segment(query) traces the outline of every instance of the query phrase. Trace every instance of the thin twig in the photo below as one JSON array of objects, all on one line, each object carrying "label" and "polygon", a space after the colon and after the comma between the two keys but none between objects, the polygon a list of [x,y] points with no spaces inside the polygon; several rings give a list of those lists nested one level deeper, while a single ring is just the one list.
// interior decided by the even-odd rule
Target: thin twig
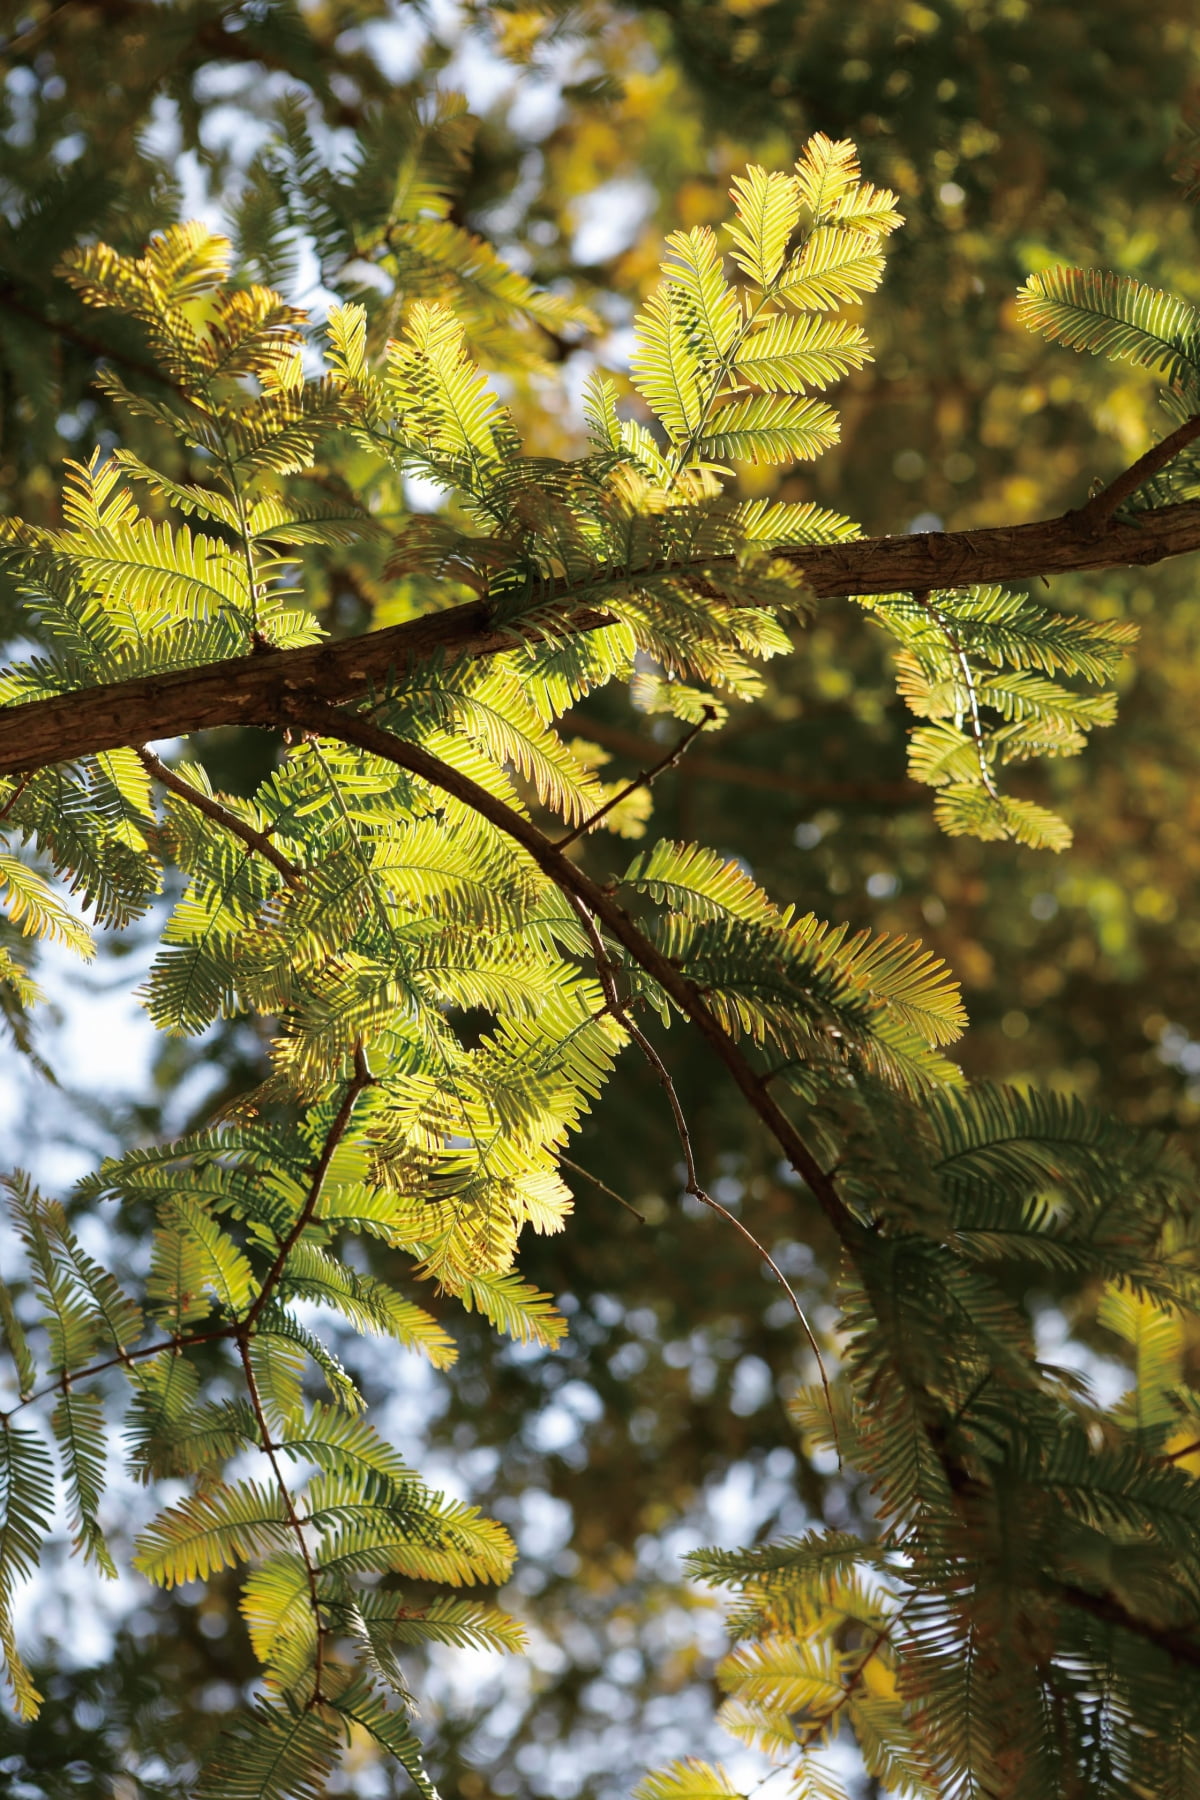
[{"label": "thin twig", "polygon": [[556,849],[563,850],[589,832],[631,794],[644,787],[648,789],[661,774],[677,765],[695,739],[716,716],[715,710],[706,704],[701,720],[690,728],[683,738],[654,765],[646,769],[610,798],[587,819],[566,835],[557,841]]},{"label": "thin twig", "polygon": [[368,750],[461,801],[523,847],[534,862],[563,893],[581,900],[693,1024],[812,1192],[841,1241],[851,1249],[860,1243],[864,1231],[804,1138],[705,1001],[698,989],[635,923],[620,904],[527,819],[471,779],[421,746],[407,742],[366,718],[299,697],[281,702],[281,710],[298,728],[315,729]]},{"label": "thin twig", "polygon": [[145,745],[137,751],[139,759],[150,774],[172,793],[239,838],[250,848],[272,864],[291,888],[298,889],[303,886],[303,871],[271,843],[268,836],[247,824],[233,812],[183,779]]},{"label": "thin twig", "polygon": [[0,823],[6,819],[31,782],[34,772],[30,771],[23,776],[14,789],[12,793],[0,808]]},{"label": "thin twig", "polygon": [[1200,435],[1200,413],[1187,419],[1169,435],[1151,448],[1072,515],[1079,526],[1098,530],[1106,524],[1126,500],[1170,462],[1185,448]]},{"label": "thin twig", "polygon": [[[928,789],[911,780],[879,781],[823,780],[791,775],[777,768],[764,768],[723,757],[694,753],[688,755],[686,778],[742,786],[793,796],[808,802],[818,801],[909,804],[928,801]],[[576,709],[565,714],[561,722],[583,736],[631,758],[643,758],[654,746],[633,731],[592,718]]]},{"label": "thin twig", "polygon": [[265,1307],[284,1270],[288,1257],[314,1215],[334,1153],[349,1123],[358,1097],[365,1088],[374,1084],[376,1079],[370,1070],[360,1039],[354,1046],[354,1073],[322,1147],[304,1204],[283,1241],[254,1302],[241,1322],[241,1330],[247,1333],[251,1330]]},{"label": "thin twig", "polygon": [[869,1665],[885,1643],[889,1643],[893,1632],[915,1597],[911,1594],[902,1604],[887,1623],[877,1631],[872,1644],[860,1659],[841,1692],[838,1699],[823,1717],[815,1722],[800,1740],[800,1751],[807,1751],[828,1729],[830,1724],[850,1701],[860,1685]]},{"label": "thin twig", "polygon": [[[121,1366],[169,1352],[176,1355],[184,1350],[204,1343],[233,1338],[238,1328],[230,1324],[208,1330],[170,1338],[136,1349],[123,1349],[115,1355],[88,1365],[81,1369],[64,1372],[73,1384]],[[6,1421],[25,1407],[60,1391],[63,1375],[39,1389],[20,1397],[16,1405],[0,1413],[0,1422]]]},{"label": "thin twig", "polygon": [[248,1326],[243,1325],[236,1336],[249,1398],[259,1430],[261,1446],[269,1461],[284,1508],[289,1526],[297,1543],[305,1567],[316,1634],[313,1672],[315,1684],[307,1705],[310,1710],[323,1703],[322,1678],[326,1630],[322,1618],[316,1570],[300,1518],[279,1462],[254,1374],[249,1348],[250,1336]]},{"label": "thin twig", "polygon": [[630,1213],[644,1225],[648,1222],[645,1215],[632,1205],[605,1183],[589,1171],[565,1156],[559,1156],[560,1165],[579,1175]]},{"label": "thin twig", "polygon": [[990,797],[998,801],[1001,797],[996,787],[986,755],[985,741],[974,678],[967,656],[951,624],[932,602],[929,591],[914,591],[912,597],[936,622],[959,665],[966,689],[974,742],[983,785]]},{"label": "thin twig", "polygon": [[622,1026],[653,1070],[667,1096],[684,1159],[687,1194],[726,1220],[753,1248],[779,1280],[790,1301],[816,1357],[840,1468],[842,1459],[832,1395],[819,1344],[796,1295],[782,1270],[752,1231],[728,1209],[712,1197],[700,1183],[688,1124],[674,1082],[657,1050],[631,1018],[617,991],[615,966],[609,957],[594,919],[582,901],[569,894],[565,897],[579,918],[591,945],[593,958],[612,1017]]}]

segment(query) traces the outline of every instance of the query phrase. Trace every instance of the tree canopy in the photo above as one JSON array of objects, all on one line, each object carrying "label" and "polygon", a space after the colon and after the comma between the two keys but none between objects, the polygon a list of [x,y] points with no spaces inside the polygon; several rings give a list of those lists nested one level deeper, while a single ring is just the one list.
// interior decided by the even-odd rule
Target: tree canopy
[{"label": "tree canopy", "polygon": [[[77,1136],[64,1181],[12,1166],[0,1307],[0,1638],[9,1687],[0,1763],[22,1792],[299,1800],[327,1792],[747,1796],[772,1776],[799,1796],[1191,1796],[1200,1760],[1200,1415],[1196,1379],[1195,948],[1191,557],[1200,546],[1200,335],[1186,94],[1200,41],[1186,8],[976,6],[668,6],[609,13],[67,2],[22,8],[8,30],[0,305],[6,664],[0,708],[0,1000],[50,1143]],[[125,982],[131,954],[157,1040],[154,1092],[112,1107],[53,1083],[39,988],[73,956]],[[56,1584],[61,1542],[122,1597],[95,1664],[33,1628],[20,1596]],[[494,1681],[475,1711],[446,1698],[461,1665]],[[741,1480],[736,1534],[711,1529]]]}]

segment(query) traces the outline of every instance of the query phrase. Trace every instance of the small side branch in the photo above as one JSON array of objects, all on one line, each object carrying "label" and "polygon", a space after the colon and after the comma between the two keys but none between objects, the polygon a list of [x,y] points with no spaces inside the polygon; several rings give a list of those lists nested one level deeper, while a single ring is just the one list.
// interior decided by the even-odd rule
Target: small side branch
[{"label": "small side branch", "polygon": [[1126,500],[1155,476],[1200,435],[1200,413],[1186,420],[1170,434],[1147,451],[1111,483],[1095,495],[1072,515],[1078,526],[1098,531],[1107,525]]},{"label": "small side branch", "polygon": [[[64,1372],[66,1379],[75,1384],[113,1369],[168,1353],[176,1355],[189,1348],[234,1337],[238,1328],[230,1324],[167,1339],[138,1348],[121,1350],[116,1354],[74,1370]],[[17,1403],[0,1414],[0,1422],[6,1421],[24,1408],[61,1391],[64,1376],[59,1376],[39,1389],[20,1397]]]},{"label": "small side branch", "polygon": [[242,1333],[248,1333],[252,1329],[268,1302],[284,1271],[288,1257],[313,1218],[334,1153],[349,1124],[358,1096],[376,1080],[370,1069],[360,1040],[354,1049],[354,1072],[322,1147],[304,1204],[282,1242],[257,1296],[241,1324]]},{"label": "small side branch", "polygon": [[303,885],[303,872],[273,844],[267,835],[248,825],[233,812],[214,799],[204,794],[181,777],[166,764],[146,745],[137,751],[141,763],[157,781],[186,803],[239,838],[251,849],[275,867],[289,886],[296,890]]},{"label": "small side branch", "polygon": [[561,851],[588,833],[626,798],[643,787],[649,788],[659,776],[677,765],[701,731],[716,718],[715,709],[706,706],[700,721],[691,727],[681,740],[656,763],[643,771],[608,800],[589,817],[568,834],[557,841],[556,848]]},{"label": "small side branch", "polygon": [[559,1164],[581,1177],[600,1192],[613,1200],[643,1224],[647,1223],[645,1215],[627,1201],[613,1189],[589,1171],[565,1156],[559,1156]]}]

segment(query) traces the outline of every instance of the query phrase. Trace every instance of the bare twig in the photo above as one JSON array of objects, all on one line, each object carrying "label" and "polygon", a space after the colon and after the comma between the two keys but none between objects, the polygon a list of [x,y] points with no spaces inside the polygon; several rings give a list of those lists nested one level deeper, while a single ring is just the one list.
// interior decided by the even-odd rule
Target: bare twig
[{"label": "bare twig", "polygon": [[790,1300],[816,1358],[840,1466],[842,1458],[832,1395],[819,1344],[796,1295],[781,1269],[754,1233],[728,1209],[714,1199],[700,1183],[688,1124],[672,1078],[658,1051],[633,1020],[622,1002],[616,986],[616,969],[608,955],[602,937],[587,907],[575,895],[566,896],[582,925],[592,948],[593,959],[612,1017],[622,1026],[649,1064],[666,1093],[684,1159],[687,1194],[726,1220],[753,1248],[777,1278]]},{"label": "bare twig", "polygon": [[690,728],[681,740],[656,763],[642,772],[608,800],[587,819],[558,841],[556,847],[561,851],[589,832],[628,796],[644,787],[649,788],[660,775],[678,764],[698,735],[717,717],[713,708],[705,706],[701,720]]},{"label": "bare twig", "polygon": [[140,760],[149,773],[172,793],[239,838],[250,848],[274,866],[291,888],[298,889],[304,884],[302,871],[271,843],[268,836],[245,823],[233,812],[183,779],[145,745],[137,751]]},{"label": "bare twig", "polygon": [[589,1171],[565,1156],[560,1155],[558,1160],[561,1166],[580,1176],[601,1192],[613,1200],[636,1218],[643,1224],[647,1223],[646,1216],[605,1183]]},{"label": "bare twig", "polygon": [[[880,802],[891,805],[928,803],[929,790],[910,780],[882,781],[828,780],[790,774],[777,768],[764,768],[731,759],[693,752],[687,756],[686,778],[746,787],[792,796],[803,801]],[[589,739],[632,758],[643,759],[654,746],[637,733],[574,711],[565,714],[562,723]]]},{"label": "bare twig", "polygon": [[[72,1384],[94,1377],[113,1368],[167,1353],[178,1354],[190,1347],[235,1337],[237,1327],[231,1324],[207,1330],[168,1338],[137,1349],[123,1349],[114,1355],[66,1373]],[[59,1376],[36,1391],[20,1397],[16,1405],[0,1413],[0,1422],[5,1421],[27,1406],[61,1391],[63,1377]]]}]

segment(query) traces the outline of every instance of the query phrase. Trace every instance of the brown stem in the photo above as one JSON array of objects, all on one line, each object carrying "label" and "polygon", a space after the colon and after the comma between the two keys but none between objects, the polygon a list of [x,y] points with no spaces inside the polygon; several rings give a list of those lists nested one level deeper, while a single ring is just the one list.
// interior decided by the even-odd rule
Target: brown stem
[{"label": "brown stem", "polygon": [[1091,499],[1073,515],[1081,526],[1099,530],[1110,520],[1123,503],[1171,461],[1190,443],[1200,436],[1200,413],[1186,420],[1163,440],[1153,446],[1112,482]]},{"label": "brown stem", "polygon": [[[302,702],[343,704],[429,660],[486,655],[512,648],[525,632],[570,634],[611,623],[603,609],[603,582],[594,581],[588,594],[562,595],[535,619],[496,627],[485,602],[476,601],[364,636],[241,658],[92,688],[0,710],[0,776],[118,747],[218,726],[275,724]],[[1075,513],[1036,523],[951,533],[922,533],[786,549],[777,553],[801,566],[808,588],[821,597],[925,591],[992,582],[1024,582],[1042,575],[1148,564],[1200,549],[1200,500],[1145,511],[1134,521],[1109,518],[1098,530]],[[697,578],[719,558],[695,565]],[[622,585],[637,577],[623,572]]]},{"label": "brown stem", "polygon": [[660,774],[677,765],[701,731],[716,718],[713,707],[705,706],[701,720],[690,728],[681,740],[656,763],[643,771],[602,805],[586,820],[557,842],[557,849],[562,850],[588,833],[609,813],[631,794],[644,787],[651,787]]},{"label": "brown stem", "polygon": [[256,1298],[241,1323],[240,1330],[245,1334],[252,1329],[267,1303],[284,1270],[289,1255],[313,1217],[333,1155],[349,1123],[358,1097],[365,1088],[374,1084],[376,1077],[371,1073],[361,1041],[354,1047],[354,1072],[322,1147],[304,1204],[283,1241]]},{"label": "brown stem", "polygon": [[29,772],[17,783],[12,794],[8,797],[0,811],[0,822],[6,819],[27,788],[32,778],[32,772]]},{"label": "brown stem", "polygon": [[248,825],[230,810],[183,779],[145,745],[137,753],[142,764],[153,777],[178,797],[243,841],[247,846],[273,865],[291,888],[298,889],[303,885],[302,871],[271,843],[267,835]]},{"label": "brown stem", "polygon": [[800,1741],[801,1751],[811,1748],[828,1729],[830,1724],[846,1706],[860,1687],[868,1666],[884,1645],[891,1641],[892,1634],[912,1600],[910,1596],[883,1628],[878,1630],[869,1648],[860,1659],[838,1698],[828,1712],[811,1726]]},{"label": "brown stem", "polygon": [[[686,773],[689,779],[706,780],[790,795],[805,801],[880,802],[891,805],[927,803],[930,790],[910,780],[882,781],[845,781],[813,779],[693,751],[687,756]],[[574,711],[565,714],[562,723],[587,739],[643,762],[655,746],[637,733]]]},{"label": "brown stem", "polygon": [[598,1190],[606,1195],[635,1217],[643,1224],[647,1223],[646,1216],[633,1206],[614,1190],[589,1171],[567,1157],[560,1155],[558,1160],[561,1166],[580,1176]]},{"label": "brown stem", "polygon": [[[235,1337],[237,1326],[227,1325],[179,1337],[172,1337],[138,1349],[121,1350],[118,1354],[66,1373],[70,1381],[75,1383],[97,1375],[113,1368],[169,1352],[175,1354],[197,1345]],[[63,1375],[41,1388],[21,1397],[15,1406],[0,1414],[0,1422],[6,1421],[25,1407],[60,1391]]]}]

